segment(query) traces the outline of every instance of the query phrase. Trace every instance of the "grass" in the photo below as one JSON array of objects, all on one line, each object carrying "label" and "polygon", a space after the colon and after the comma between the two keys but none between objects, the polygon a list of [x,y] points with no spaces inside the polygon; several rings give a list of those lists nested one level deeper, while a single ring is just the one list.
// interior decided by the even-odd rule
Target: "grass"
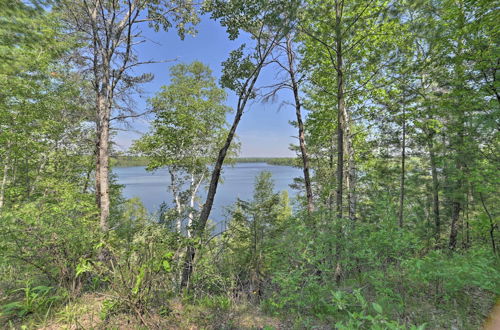
[{"label": "grass", "polygon": [[128,313],[122,313],[114,314],[105,319],[101,318],[106,298],[104,294],[88,293],[52,312],[48,319],[42,320],[33,318],[29,321],[24,323],[28,328],[35,328],[47,330],[58,329],[171,329],[272,329],[290,328],[283,320],[266,315],[257,307],[245,302],[231,301],[227,304],[218,304],[219,298],[212,301],[204,300],[193,303],[189,303],[178,298],[167,301],[161,310],[151,311],[144,315],[141,321],[135,315]]}]

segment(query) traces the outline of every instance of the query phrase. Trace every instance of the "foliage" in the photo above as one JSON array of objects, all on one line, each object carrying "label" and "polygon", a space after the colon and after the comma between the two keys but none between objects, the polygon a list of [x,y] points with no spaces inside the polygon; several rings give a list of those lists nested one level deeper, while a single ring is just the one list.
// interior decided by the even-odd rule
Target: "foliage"
[{"label": "foliage", "polygon": [[[200,186],[206,182],[210,173],[210,166],[215,160],[227,134],[226,116],[230,109],[222,103],[226,98],[226,92],[217,86],[210,69],[200,62],[194,62],[188,65],[180,64],[171,67],[171,85],[162,87],[161,91],[149,101],[155,116],[151,131],[135,142],[133,147],[136,152],[149,158],[147,170],[154,170],[165,167],[169,170],[171,182],[170,189],[173,192],[177,215],[177,231],[181,232],[183,219],[188,218],[186,229],[189,236],[196,211],[195,202]],[[236,147],[232,146],[231,152],[235,151]]]},{"label": "foliage", "polygon": [[288,195],[285,191],[279,194],[273,191],[274,185],[269,172],[262,172],[256,178],[253,199],[249,201],[238,200],[232,211],[228,229],[223,235],[222,239],[225,243],[225,255],[223,261],[224,268],[228,271],[235,290],[245,293],[252,299],[259,300],[262,295],[272,267],[269,263],[268,256],[272,253],[270,242],[281,234],[286,219],[291,215],[291,209],[289,205]]},{"label": "foliage", "polygon": [[95,274],[107,285],[109,298],[105,301],[104,308],[101,313],[101,318],[106,319],[114,314],[125,311],[130,311],[140,320],[156,306],[160,306],[162,301],[169,298],[175,292],[176,284],[175,271],[177,266],[174,257],[176,253],[176,236],[160,225],[143,223],[138,225],[128,233],[128,239],[124,240],[118,236],[111,236],[105,243],[105,247],[113,256],[114,261],[110,264],[99,262],[92,263],[91,273]]},{"label": "foliage", "polygon": [[[322,227],[318,235],[318,227],[311,229],[300,223],[301,219],[290,219],[294,222],[289,231],[285,231],[276,243],[271,258],[273,286],[263,303],[264,308],[272,313],[291,316],[302,325],[318,322],[335,323],[337,327],[356,328],[404,328],[408,326],[439,326],[453,322],[465,328],[480,324],[482,317],[479,309],[490,308],[487,302],[492,297],[498,296],[498,260],[488,252],[478,251],[450,257],[447,252],[426,252],[425,247],[411,231],[396,230],[390,222],[380,225],[374,232],[372,223],[358,223],[354,229],[348,222],[343,225],[343,231],[350,233],[344,244],[350,255],[341,261],[344,274],[353,274],[343,280],[340,286],[331,281],[335,271],[328,257],[337,237],[331,233],[339,229],[335,226]],[[474,298],[481,307],[468,303]],[[455,312],[457,303],[464,309]],[[405,318],[404,324],[393,321]]]},{"label": "foliage", "polygon": [[3,224],[1,232],[2,240],[3,260],[10,260],[21,266],[20,271],[40,276],[53,285],[58,285],[73,290],[78,290],[80,284],[75,277],[76,266],[81,257],[91,257],[93,253],[93,247],[98,241],[98,236],[95,229],[95,222],[96,210],[91,196],[75,191],[75,187],[59,185],[55,186],[53,182],[47,182],[53,190],[43,197],[12,210],[4,210],[0,216]]},{"label": "foliage", "polygon": [[196,172],[203,170],[214,156],[226,134],[225,126],[226,122],[225,116],[231,109],[221,103],[226,99],[226,94],[222,89],[217,87],[214,79],[211,74],[211,70],[200,62],[194,62],[188,65],[180,64],[171,67],[171,85],[162,87],[162,91],[149,100],[152,109],[156,116],[153,125],[152,132],[136,142],[135,150],[150,158],[148,168],[152,170],[165,166],[175,166]]},{"label": "foliage", "polygon": [[31,287],[27,282],[27,286],[13,291],[12,294],[16,294],[18,292],[22,294],[21,300],[12,302],[1,306],[2,311],[1,313],[2,317],[10,317],[15,316],[21,318],[25,317],[29,314],[34,313],[40,313],[44,312],[56,302],[63,300],[64,296],[55,295],[50,292],[55,288],[44,286]]},{"label": "foliage", "polygon": [[[135,143],[135,155],[117,153],[113,166],[147,165],[149,170],[168,168],[175,205],[155,220],[136,197],[126,201],[112,174],[103,181],[97,168],[108,170],[98,149],[109,141],[108,131],[96,140],[104,125],[131,115],[130,98],[138,84],[153,79],[151,74],[136,74],[130,69],[142,63],[130,47],[143,40],[140,28],[132,29],[132,24],[149,23],[154,30],[175,28],[182,39],[199,20],[192,1],[0,1],[0,252],[0,322],[2,327],[167,328],[175,324],[182,328],[286,328],[388,329],[479,328],[500,293],[498,225],[498,109],[498,11],[494,2],[485,0],[385,1],[244,1],[206,0],[202,9],[226,28],[230,39],[247,38],[252,47],[244,44],[229,54],[223,65],[219,87],[210,68],[200,62],[173,65],[169,84],[161,88],[147,103],[154,115],[150,131]],[[226,154],[233,156],[238,149],[232,138],[249,100],[262,100],[256,83],[261,71],[279,64],[283,53],[275,50],[292,36],[301,59],[296,64],[299,105],[308,111],[305,122],[305,146],[311,165],[314,210],[305,208],[305,197],[299,192],[292,208],[287,192],[276,192],[269,172],[257,176],[252,200],[239,200],[228,208],[225,231],[216,232],[220,218],[206,225]],[[229,114],[224,87],[238,94],[234,125],[228,127],[225,117]],[[243,158],[235,161],[302,166],[296,158]],[[99,227],[100,196],[110,194],[110,213],[105,226]],[[212,174],[211,192],[202,213],[197,194]],[[303,190],[303,178],[296,178],[293,188]],[[97,111],[102,96],[108,113]],[[349,210],[349,218],[337,215]],[[279,74],[273,78],[283,87]],[[101,182],[110,187],[100,191]]]}]

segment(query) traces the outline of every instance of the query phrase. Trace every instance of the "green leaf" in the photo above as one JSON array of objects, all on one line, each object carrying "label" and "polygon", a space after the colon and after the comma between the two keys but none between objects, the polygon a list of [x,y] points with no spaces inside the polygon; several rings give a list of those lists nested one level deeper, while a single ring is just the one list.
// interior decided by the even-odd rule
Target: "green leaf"
[{"label": "green leaf", "polygon": [[372,305],[374,309],[378,314],[382,314],[383,310],[381,306],[378,304],[374,302],[373,304],[372,302]]},{"label": "green leaf", "polygon": [[142,266],[138,275],[137,275],[135,284],[133,289],[132,292],[135,295],[137,295],[140,289],[140,287],[144,278],[145,274],[145,266]]},{"label": "green leaf", "polygon": [[167,271],[167,273],[171,271],[171,266],[169,261],[167,260],[163,260],[162,265],[163,268],[166,273]]}]

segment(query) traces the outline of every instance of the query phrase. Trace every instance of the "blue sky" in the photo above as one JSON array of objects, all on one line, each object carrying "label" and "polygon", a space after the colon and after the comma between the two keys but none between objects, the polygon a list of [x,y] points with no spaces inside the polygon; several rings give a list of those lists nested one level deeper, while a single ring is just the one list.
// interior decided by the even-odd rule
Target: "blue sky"
[{"label": "blue sky", "polygon": [[[176,60],[171,62],[150,64],[140,67],[135,73],[149,72],[153,73],[155,77],[153,81],[142,86],[143,91],[142,95],[136,97],[137,112],[145,111],[146,99],[156,93],[162,85],[168,84],[169,67],[181,62],[188,63],[197,60],[209,66],[218,80],[221,74],[221,64],[228,56],[231,50],[236,49],[242,42],[249,41],[242,37],[235,41],[229,40],[224,28],[204,15],[201,22],[197,27],[198,32],[196,36],[186,36],[185,40],[180,40],[175,30],[155,32],[144,25],[144,35],[148,41],[137,46],[137,53],[141,61],[153,60],[157,61]],[[292,100],[291,91],[283,91],[274,102],[264,104],[256,101],[249,103],[237,130],[241,146],[240,157],[285,157],[295,155],[288,149],[291,143],[295,144],[297,132],[288,122],[296,117],[291,106],[281,106],[283,102]],[[134,139],[138,138],[142,132],[147,131],[150,118],[139,118],[130,121],[131,127],[126,130],[119,130],[114,139],[119,150],[126,150]],[[268,67],[261,75],[257,84],[264,85],[269,84],[275,73],[276,68]],[[238,100],[232,91],[228,91],[227,105],[234,108]],[[228,115],[228,121],[232,121],[232,115]]]}]

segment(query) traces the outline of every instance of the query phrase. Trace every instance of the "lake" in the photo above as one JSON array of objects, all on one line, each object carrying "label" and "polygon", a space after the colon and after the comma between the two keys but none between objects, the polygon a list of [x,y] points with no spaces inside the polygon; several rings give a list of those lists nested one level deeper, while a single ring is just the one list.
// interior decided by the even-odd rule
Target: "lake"
[{"label": "lake", "polygon": [[[295,196],[297,192],[288,186],[293,182],[293,178],[302,176],[301,170],[293,167],[272,165],[265,163],[238,163],[233,166],[225,166],[222,174],[223,182],[219,184],[210,218],[217,224],[220,230],[226,214],[225,209],[232,204],[238,199],[248,200],[252,199],[255,180],[256,176],[263,171],[267,171],[271,173],[275,186],[275,191],[288,190],[290,197]],[[152,172],[146,171],[144,166],[136,166],[132,167],[122,167],[114,168],[113,172],[117,177],[117,183],[123,185],[123,194],[125,198],[139,197],[149,212],[153,213],[157,211],[162,202],[172,205],[172,196],[168,188],[170,183],[169,175],[166,169],[162,169]],[[206,192],[203,188],[199,195],[203,201],[206,196]]]}]

